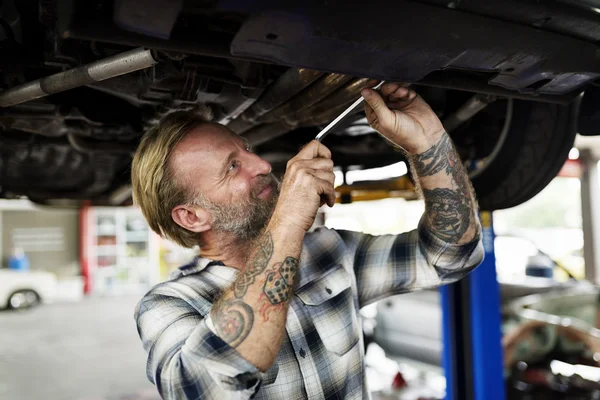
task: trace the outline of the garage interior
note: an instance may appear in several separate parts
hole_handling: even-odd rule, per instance
[[[0,85],[0,400],[160,400],[159,393],[146,377],[146,357],[132,315],[139,298],[197,256],[199,248],[185,249],[153,232],[133,200],[130,178],[132,157],[142,134],[164,117],[178,111],[191,112],[224,125],[247,140],[255,153],[272,165],[275,174],[281,177],[290,158],[359,97],[362,89],[387,81],[412,88],[429,104],[452,139],[475,190],[480,209],[485,259],[479,267],[457,283],[383,299],[360,310],[366,381],[373,400],[600,399],[600,10],[593,0],[535,1],[372,1],[369,7],[354,7],[340,1],[253,2],[182,0],[3,0],[0,7]],[[322,142],[332,150],[335,167],[336,206],[320,208],[314,226],[380,235],[402,233],[416,229],[425,209],[405,153],[389,146],[369,125],[362,109],[356,109]]]
[[[555,341],[557,354],[536,349],[530,332],[519,332],[534,320],[553,326],[567,326],[588,339],[570,337],[564,356],[571,358],[571,363],[553,360],[551,374],[560,382],[562,395],[594,393],[593,381],[600,379],[598,367],[587,365],[581,358],[597,340],[597,253],[593,244],[598,238],[598,213],[593,211],[600,188],[598,169],[600,142],[596,138],[579,137],[569,159],[557,177],[545,190],[524,205],[492,213],[481,212],[487,257],[481,267],[466,279],[438,290],[409,293],[381,301],[362,310],[368,379],[374,399],[463,398],[493,386],[499,398],[519,398],[518,394],[542,392],[548,398],[565,398],[534,386],[531,380],[544,369],[539,358],[560,357],[559,335],[535,331],[538,336]],[[159,399],[143,375],[145,359],[137,338],[131,312],[138,298],[152,286],[166,279],[170,272],[193,257],[195,251],[178,247],[150,231],[137,207],[85,207],[75,210],[45,208],[25,199],[2,201],[2,256],[5,268],[14,246],[22,248],[29,259],[30,271],[49,271],[58,278],[53,300],[21,311],[7,310],[1,313],[3,353],[8,357],[0,387],[4,398],[144,399]],[[362,230],[375,234],[401,232],[415,227],[424,206],[413,191],[403,188],[396,178],[375,188],[360,183],[351,190],[338,185],[339,198],[353,196],[352,200],[320,212],[317,224],[334,228]],[[570,250],[560,261],[548,255],[548,243]],[[514,224],[525,215],[538,215],[538,221]],[[32,374],[44,384],[33,387],[25,384]],[[392,175],[406,174],[406,166],[393,166]],[[23,337],[41,341],[33,347],[25,346]],[[101,354],[94,347],[96,341],[107,342]],[[102,383],[90,382],[92,375],[103,374]],[[501,235],[494,231],[492,219],[500,225]],[[391,169],[360,173],[389,174]],[[557,213],[557,218],[542,219],[545,213]],[[567,235],[573,237],[563,246],[558,245]],[[54,369],[55,357],[64,358]],[[555,200],[562,192],[564,200]]]

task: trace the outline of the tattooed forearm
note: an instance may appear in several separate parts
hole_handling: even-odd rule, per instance
[[[254,281],[256,276],[263,272],[267,267],[273,253],[273,241],[270,233],[268,231],[259,241],[257,247],[256,254],[248,263],[242,274],[238,278],[235,283],[234,290],[235,297],[240,298],[246,294],[248,288]]]
[[[286,257],[284,261],[269,265],[273,257],[274,245],[272,235],[268,231],[260,239],[244,270],[239,274],[231,289],[227,291],[215,305],[213,315],[215,328],[220,337],[233,347],[240,345],[247,337],[253,329],[255,320],[254,314],[255,310],[261,315],[264,322],[269,321],[269,316],[274,313],[287,310],[287,303],[291,297],[298,270],[298,260],[293,257]]]
[[[240,273],[233,286],[233,298],[226,294],[215,304],[213,316],[215,324],[215,328],[222,339],[229,343],[231,347],[236,347],[243,342],[251,331],[254,323],[254,309],[243,301],[243,297],[247,293],[249,286],[253,284],[256,277],[262,273],[267,268],[273,253],[273,241],[270,233],[266,232],[258,241],[254,255],[249,260],[244,271]]]
[[[289,300],[289,295],[292,290],[297,269],[298,269],[298,260],[292,257],[287,257],[283,263],[276,264],[274,270],[267,275],[267,278],[263,287],[263,292],[267,297],[270,303],[274,305]]]
[[[438,142],[428,150],[414,157],[414,166],[417,173],[421,177],[434,175],[440,171],[445,170],[447,174],[451,174],[455,160],[450,159],[450,154],[454,152],[452,144],[448,135],[444,134]]]
[[[254,322],[254,311],[250,306],[239,300],[226,300],[221,303],[219,307],[215,311],[214,318],[215,324],[215,328],[220,337],[232,347],[236,347],[243,342],[250,332]]]
[[[263,234],[252,243],[252,248],[245,258],[245,263],[230,286],[221,293],[210,311],[210,316],[216,335],[233,348],[245,359],[264,373],[272,367],[281,350],[281,345],[286,335],[286,324],[289,306],[300,271],[298,260],[302,249],[305,232],[290,228],[275,217],[267,226]]]
[[[452,243],[458,242],[463,236],[467,230],[470,224],[470,217],[472,212],[466,202],[462,199],[460,194],[453,190],[445,188],[438,188],[431,190],[423,190],[426,204],[428,210],[426,217],[429,225],[437,236],[446,241]]]
[[[259,311],[264,321],[268,321],[271,313],[282,310],[290,299],[294,286],[298,269],[298,260],[292,257],[287,257],[283,263],[278,263],[273,266],[273,269],[267,272],[267,276],[263,286],[261,299],[262,303]]]
[[[457,243],[464,240],[468,231],[471,238],[476,230],[476,203],[472,188],[466,171],[451,141],[449,135],[445,133],[435,145],[425,152],[413,157],[414,170],[424,183],[427,179],[428,184],[423,186],[422,190],[426,205],[425,219],[433,234],[450,243]]]

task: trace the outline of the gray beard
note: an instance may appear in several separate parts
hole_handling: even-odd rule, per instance
[[[197,203],[208,211],[211,215],[212,219],[211,223],[212,229],[216,232],[222,232],[231,234],[236,238],[243,241],[252,240],[260,235],[270,220],[278,199],[279,191],[279,183],[274,175],[267,175],[263,180],[259,186],[253,191],[248,199],[238,204],[224,204],[214,203],[205,199],[200,199]],[[269,184],[273,184],[273,190],[269,199],[264,200],[256,196]]]

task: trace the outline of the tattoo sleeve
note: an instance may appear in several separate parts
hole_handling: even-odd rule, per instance
[[[425,221],[433,233],[444,241],[451,243],[457,243],[464,242],[472,238],[477,229],[476,205],[474,193],[465,169],[447,133],[444,133],[438,142],[428,150],[413,157],[413,167],[419,179],[426,206]]]
[[[247,291],[249,286],[254,282],[256,277],[266,269],[273,253],[273,243],[271,235],[267,232],[261,239],[258,244],[255,256],[249,262],[247,266],[236,281],[234,287],[234,294],[236,298],[243,298]]]
[[[291,296],[298,269],[298,260],[292,256],[285,257],[283,261],[271,264],[274,251],[274,245],[271,233],[267,231],[259,240],[252,255],[232,286],[215,305],[212,315],[215,328],[220,337],[233,347],[239,346],[250,334],[255,326],[255,312],[261,316],[263,322],[267,322],[273,313],[287,312],[287,304]]]
[[[452,172],[451,168],[450,155],[449,153],[454,150],[448,135],[447,134],[443,134],[439,142],[428,150],[416,156],[414,160],[415,162],[415,168],[418,175],[423,177],[434,175],[440,171],[445,170],[447,174]]]

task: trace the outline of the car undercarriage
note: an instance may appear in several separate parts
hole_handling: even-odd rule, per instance
[[[339,1],[248,2],[187,0],[116,0],[112,1],[6,0],[0,4],[0,85],[0,198],[26,197],[41,204],[77,206],[86,200],[99,205],[130,204],[129,175],[131,157],[143,132],[169,112],[184,110],[198,112],[246,137],[259,155],[271,162],[276,172],[283,172],[286,161],[360,95],[360,90],[384,80],[411,84],[442,119],[469,171],[482,208],[491,210],[514,206],[528,200],[544,188],[564,164],[577,132],[589,135],[597,134],[600,63],[600,16],[592,1],[375,1],[357,6]],[[336,129],[325,141],[339,170],[377,167],[405,160],[403,153],[387,145],[368,125],[360,109]]]

